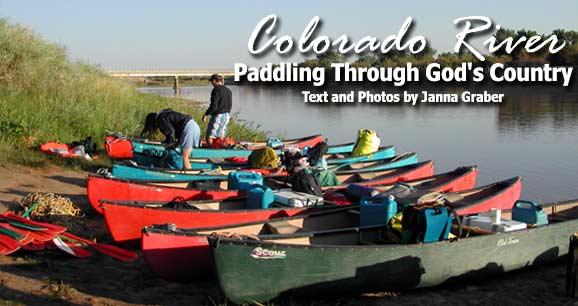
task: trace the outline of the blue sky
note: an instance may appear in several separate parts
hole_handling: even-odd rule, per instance
[[[155,69],[196,68],[232,69],[234,63],[241,62],[251,65],[262,65],[267,62],[278,62],[284,60],[273,54],[255,59],[247,50],[247,44],[250,34],[261,19],[270,14],[277,14],[280,19],[278,35],[291,35],[296,41],[311,18],[316,15],[321,17],[323,24],[320,34],[335,38],[344,33],[354,40],[367,35],[382,38],[396,33],[407,16],[415,18],[414,35],[425,35],[432,47],[442,52],[451,50],[455,42],[455,35],[458,31],[453,24],[453,19],[465,16],[480,15],[489,17],[504,27],[519,29],[523,28],[535,30],[541,33],[548,33],[557,28],[578,30],[578,0],[541,1],[537,0],[521,1],[455,1],[340,1],[263,1],[142,1],[124,0],[76,1],[54,0],[47,1],[17,0],[0,0],[0,15],[27,26],[47,39],[66,47],[71,57],[94,64],[106,69]],[[288,60],[301,61],[301,57],[297,54]]]

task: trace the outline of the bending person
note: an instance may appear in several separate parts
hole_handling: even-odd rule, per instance
[[[230,113],[232,106],[232,91],[224,85],[224,80],[222,76],[214,73],[209,79],[214,88],[212,89],[211,96],[210,105],[202,118],[203,122],[207,122],[208,116],[211,116],[207,129],[206,140],[209,147],[213,147],[214,138],[219,138],[222,142],[226,135],[227,128],[230,118]]]
[[[175,145],[181,149],[181,154],[183,162],[183,169],[191,169],[190,158],[193,148],[196,148],[200,146],[201,138],[200,128],[197,124],[189,115],[180,113],[169,109],[163,109],[156,113],[150,113],[146,116],[144,129],[141,133],[141,136],[146,136],[151,134],[157,129],[166,137],[163,143],[171,145]],[[178,139],[178,144],[175,143]]]

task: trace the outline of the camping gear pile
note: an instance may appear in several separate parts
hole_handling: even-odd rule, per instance
[[[397,155],[393,146],[383,146],[376,131],[360,130],[355,144],[329,145],[318,135],[285,141],[275,138],[262,141],[228,143],[220,148],[195,148],[190,156],[192,169],[185,171],[169,167],[179,152],[159,143],[141,139],[130,139],[120,135],[107,135],[104,149],[116,161],[112,168],[89,176],[87,184],[88,199],[95,210],[102,215],[111,236],[117,242],[141,242],[142,254],[150,269],[164,278],[182,281],[205,277],[215,271],[224,294],[234,303],[263,303],[281,295],[329,292],[360,292],[408,289],[432,286],[457,278],[510,271],[534,264],[556,260],[568,250],[568,237],[578,225],[578,200],[541,205],[521,200],[522,178],[514,177],[476,188],[477,166],[461,166],[451,171],[436,174],[433,161],[419,161],[416,153],[411,152]],[[56,236],[72,237],[53,225],[34,223],[35,227],[42,227],[56,248],[68,247],[74,254],[82,254],[85,249],[69,242],[54,242]],[[127,261],[134,257],[129,253],[81,239],[75,239],[103,252],[114,253]],[[22,231],[12,239],[24,248],[29,237]],[[7,240],[0,243],[6,255],[15,243]],[[38,199],[31,197],[24,206],[32,211]],[[0,217],[15,222],[14,214]],[[494,265],[500,266],[500,271],[490,268]]]

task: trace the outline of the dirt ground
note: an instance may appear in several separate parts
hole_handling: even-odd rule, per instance
[[[141,259],[134,263],[126,264],[95,252],[92,257],[80,259],[54,251],[31,252],[19,251],[9,256],[0,256],[0,305],[230,305],[213,279],[186,284],[168,282],[152,274]],[[403,292],[386,292],[356,296],[321,296],[313,298],[282,298],[269,303],[269,305],[429,305],[525,305],[578,305],[576,301],[569,298],[565,292],[565,263],[561,261],[547,266],[528,269],[492,278],[465,283],[451,284],[429,289]],[[31,169],[22,167],[0,168],[0,211],[14,206],[13,201],[35,191],[56,193],[70,198],[81,207],[85,215],[79,223],[83,224],[73,234],[90,238],[96,237],[99,242],[111,242],[101,216],[92,211],[86,197],[85,185],[87,173],[54,167],[43,169]]]

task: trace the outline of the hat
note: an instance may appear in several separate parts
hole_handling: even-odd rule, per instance
[[[213,80],[219,81],[223,80],[223,77],[221,75],[217,74],[214,74],[210,76],[209,81],[215,81]]]

